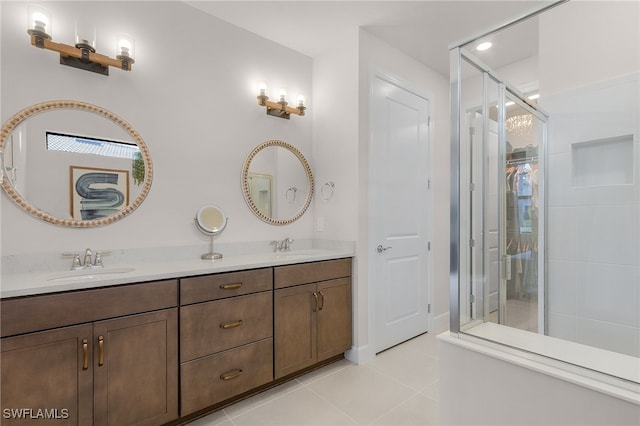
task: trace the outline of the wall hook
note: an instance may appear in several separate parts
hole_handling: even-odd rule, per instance
[[[330,181],[326,182],[322,185],[321,190],[322,199],[326,201],[330,200],[333,197],[335,184],[333,181]]]

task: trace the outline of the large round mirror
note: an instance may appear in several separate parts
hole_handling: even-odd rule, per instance
[[[6,122],[0,131],[0,159],[2,163],[2,187],[8,196],[26,212],[51,223],[71,227],[93,227],[108,224],[127,216],[141,204],[149,192],[152,180],[152,163],[148,148],[139,134],[130,124],[116,115],[100,107],[88,103],[73,101],[48,101],[27,108],[17,113]]]
[[[265,222],[276,225],[285,225],[293,222],[302,216],[309,206],[312,198],[314,185],[313,176],[309,164],[300,151],[293,146],[283,141],[277,140],[270,140],[259,145],[249,154],[244,164],[242,174],[242,183],[244,196],[248,205],[255,215]]]
[[[223,231],[227,223],[227,216],[217,207],[212,205],[208,205],[200,208],[196,214],[195,221],[197,228],[203,233],[210,237],[210,245],[209,252],[202,255],[200,259],[207,260],[211,260],[220,259],[224,256],[220,253],[214,252],[213,245],[213,237]]]

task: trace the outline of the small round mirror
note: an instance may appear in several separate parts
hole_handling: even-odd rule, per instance
[[[200,207],[195,217],[195,222],[198,229],[203,233],[210,237],[210,248],[209,252],[202,255],[201,259],[208,260],[220,259],[224,256],[220,253],[213,252],[213,237],[223,231],[227,223],[227,218],[223,212],[218,207],[211,205]]]
[[[314,184],[313,175],[309,164],[301,152],[291,144],[280,140],[270,140],[259,145],[249,154],[243,166],[242,177],[242,183],[244,198],[252,212],[263,221],[275,225],[286,225],[292,223],[303,215],[311,203]]]

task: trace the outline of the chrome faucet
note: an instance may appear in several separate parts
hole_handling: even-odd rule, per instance
[[[294,240],[288,237],[281,241],[281,251],[290,251],[290,244],[294,242]]]
[[[72,263],[71,270],[77,270],[89,268],[100,268],[104,267],[102,259],[102,255],[110,253],[110,251],[95,252],[95,258],[94,253],[90,248],[86,248],[84,255],[84,260],[82,261],[79,253],[62,253],[63,256],[71,257],[73,258]]]
[[[87,248],[85,251],[84,260],[83,265],[85,268],[93,266],[92,263],[92,256],[93,256],[92,252],[90,248]]]
[[[275,246],[273,251],[276,252],[290,251],[290,244],[294,242],[294,240],[288,237],[281,241],[272,240],[270,244]]]

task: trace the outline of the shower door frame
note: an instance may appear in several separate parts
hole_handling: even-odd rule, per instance
[[[472,327],[479,322],[485,321],[488,316],[489,287],[486,278],[489,259],[485,255],[487,247],[486,216],[486,185],[483,184],[482,204],[483,240],[482,249],[483,287],[483,301],[482,318],[471,318],[467,324],[461,324],[461,301],[477,299],[471,296],[475,286],[470,283],[464,287],[468,294],[461,294],[461,280],[472,276],[470,257],[469,264],[462,267],[461,260],[467,257],[459,255],[462,248],[460,215],[461,201],[461,128],[462,120],[461,101],[462,61],[478,69],[482,74],[483,95],[482,108],[483,132],[483,159],[486,158],[486,146],[488,138],[489,120],[489,97],[487,91],[488,81],[493,80],[499,87],[498,106],[498,176],[504,176],[506,168],[506,132],[505,124],[507,99],[533,115],[542,125],[538,156],[539,164],[539,173],[542,177],[542,183],[538,186],[540,205],[540,209],[538,229],[542,230],[538,244],[539,259],[538,264],[538,331],[542,334],[546,333],[546,252],[545,243],[547,230],[545,225],[546,209],[544,202],[546,181],[546,162],[548,123],[548,114],[536,105],[529,102],[524,94],[501,78],[496,72],[476,58],[466,52],[460,46],[450,50],[451,87],[451,197],[450,294],[450,331],[455,334],[467,326]],[[506,201],[504,191],[499,189],[498,211],[499,287],[499,322],[504,324],[506,300],[506,285],[505,226]],[[488,180],[488,170],[483,170],[484,180]],[[469,314],[476,311],[475,307],[468,306]],[[465,272],[467,276],[461,276],[461,271]]]

